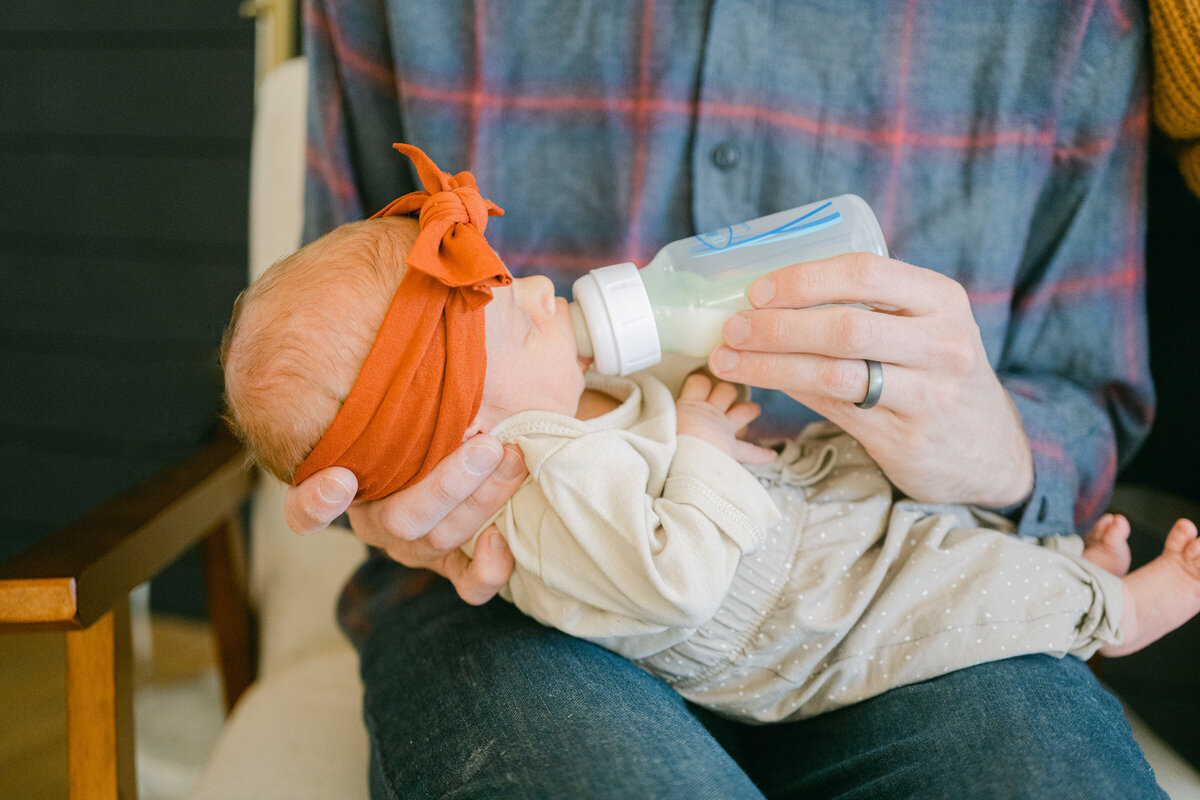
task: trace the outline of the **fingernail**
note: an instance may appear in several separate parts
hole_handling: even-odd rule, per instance
[[[714,351],[711,357],[714,370],[722,373],[731,371],[737,367],[739,358],[737,352],[727,348],[721,347]]]
[[[502,553],[508,549],[507,544],[502,535],[498,532],[493,533],[489,542],[491,549],[498,553]]]
[[[321,498],[326,502],[331,504],[335,504],[343,502],[349,497],[349,489],[343,482],[331,476],[324,476],[318,485],[318,492]]]
[[[524,468],[523,459],[515,454],[505,451],[505,457],[500,466],[498,473],[503,479],[510,480],[515,478],[522,473]]]
[[[742,314],[736,314],[725,323],[723,332],[725,341],[732,345],[739,345],[743,343],[748,339],[750,332],[750,324],[748,318]]]
[[[479,475],[491,472],[496,466],[499,458],[503,451],[498,452],[494,449],[485,445],[469,445],[465,455],[464,464],[468,472],[474,475]]]
[[[748,297],[753,306],[760,307],[770,302],[775,296],[776,288],[772,279],[768,278],[761,278],[753,283],[748,292]]]

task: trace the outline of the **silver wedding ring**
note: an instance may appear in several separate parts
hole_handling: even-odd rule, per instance
[[[862,401],[855,404],[858,408],[869,409],[875,406],[881,398],[883,387],[883,371],[880,362],[864,358],[868,371],[868,381],[866,394]]]

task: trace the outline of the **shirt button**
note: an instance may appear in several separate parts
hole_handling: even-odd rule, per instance
[[[725,170],[731,169],[739,162],[741,155],[739,147],[732,142],[727,141],[720,144],[715,147],[712,152],[711,157],[713,163],[718,169]]]

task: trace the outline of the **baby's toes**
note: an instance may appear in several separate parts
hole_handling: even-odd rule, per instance
[[[1183,548],[1180,554],[1180,561],[1183,568],[1200,589],[1200,539],[1194,539]]]
[[[1187,547],[1198,544],[1196,525],[1187,519],[1178,519],[1169,532],[1164,545],[1164,552],[1184,552]]]
[[[1115,514],[1105,514],[1085,533],[1084,540],[1091,545],[1102,545],[1106,543],[1127,541],[1130,533],[1130,527],[1128,521],[1123,515]]]
[[[1093,543],[1100,538],[1102,532],[1109,521],[1111,515],[1105,514],[1092,525],[1084,534],[1083,538],[1088,544]]]
[[[1107,527],[1108,535],[1111,539],[1115,538],[1122,542],[1128,541],[1131,533],[1131,527],[1127,518],[1120,514],[1113,514]]]

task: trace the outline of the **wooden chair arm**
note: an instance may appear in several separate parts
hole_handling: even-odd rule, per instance
[[[242,448],[224,430],[204,448],[86,514],[0,566],[0,633],[64,631],[66,635],[69,797],[73,798],[135,798],[137,793],[134,752],[129,592],[161,571],[195,543],[203,543],[210,614],[217,641],[228,708],[252,680],[253,665],[242,551],[241,509],[253,486],[253,474],[245,468]]]
[[[25,552],[0,565],[0,632],[82,629],[88,627],[125,598],[131,590],[160,572],[190,547],[230,520],[236,520],[253,484],[253,474],[244,468],[242,449],[230,434],[223,432],[202,449],[56,531]]]

